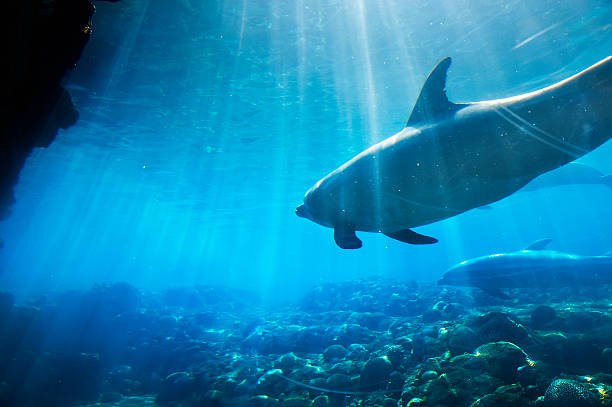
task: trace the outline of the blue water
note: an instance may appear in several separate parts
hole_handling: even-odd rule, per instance
[[[360,233],[364,248],[346,252],[334,245],[332,231],[295,216],[295,208],[315,182],[365,148],[402,130],[428,71],[444,56],[454,57],[446,86],[451,101],[462,102],[509,96],[540,88],[565,78],[610,55],[612,48],[612,4],[607,0],[555,1],[490,1],[456,0],[408,2],[403,0],[373,1],[348,0],[286,1],[195,1],[128,0],[117,3],[97,2],[93,35],[74,71],[64,81],[81,116],[76,125],[59,133],[51,147],[34,151],[21,174],[12,215],[0,224],[0,234],[6,245],[0,252],[0,285],[21,297],[109,282],[127,282],[145,291],[192,284],[212,284],[253,290],[262,301],[294,299],[319,282],[379,277],[403,280],[436,281],[447,268],[464,259],[496,252],[517,250],[544,236],[554,239],[551,248],[585,254],[600,254],[612,249],[612,192],[601,186],[569,186],[512,195],[489,211],[476,210],[416,230],[439,239],[440,243],[426,247],[405,245],[377,234]],[[579,160],[612,174],[612,146],[608,143]]]

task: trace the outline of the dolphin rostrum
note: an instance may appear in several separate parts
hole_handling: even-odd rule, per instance
[[[574,286],[582,287],[597,286],[610,283],[612,279],[612,256],[585,256],[549,250],[544,250],[551,239],[544,239],[533,244],[521,251],[484,256],[464,261],[450,268],[437,283],[441,285],[476,287],[496,297],[508,298],[501,289],[508,288],[556,288]]]
[[[437,65],[426,80],[405,128],[393,136],[367,149],[319,181],[307,193],[302,204],[296,210],[297,215],[334,229],[334,239],[339,246],[346,249],[356,249],[362,246],[354,231],[380,232],[392,238],[411,244],[436,243],[437,239],[414,232],[411,228],[432,223],[499,200],[515,192],[537,176],[574,160],[599,146],[612,136],[612,56],[571,77],[540,90],[504,99],[460,104],[450,102],[445,94],[446,74],[452,60],[447,57]]]

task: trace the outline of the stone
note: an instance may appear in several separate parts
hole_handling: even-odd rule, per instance
[[[329,397],[326,395],[318,395],[312,402],[312,407],[328,407],[329,405]]]
[[[546,390],[543,401],[544,407],[596,407],[600,402],[600,397],[585,385],[576,381],[567,379],[558,379],[553,381]]]
[[[326,348],[323,352],[323,358],[325,362],[330,363],[341,360],[345,358],[347,354],[347,350],[343,345],[334,344],[336,345],[331,345]]]
[[[448,332],[448,348],[452,354],[471,353],[481,343],[478,335],[473,329],[463,325],[459,325]]]
[[[383,323],[388,317],[384,313],[380,312],[362,312],[364,313],[356,312],[352,312],[349,317],[348,322],[354,324],[355,324],[371,329],[375,330],[380,328]]]
[[[249,398],[249,403],[248,404],[249,406],[258,407],[274,407],[278,406],[279,402],[276,398],[270,397],[266,395],[257,395]]]
[[[366,362],[362,369],[360,377],[360,386],[365,389],[384,388],[388,380],[393,369],[391,362],[387,358],[381,357],[376,357]]]
[[[486,363],[486,371],[492,375],[501,379],[506,382],[510,383],[517,377],[517,369],[521,366],[527,363],[527,356],[521,348],[510,342],[501,341],[486,344],[481,346],[476,349],[475,354],[478,358],[483,358]]]
[[[348,390],[352,388],[353,384],[351,377],[345,374],[336,373],[329,376],[326,382],[326,387],[331,390],[338,391]]]
[[[281,369],[284,373],[288,373],[292,370],[299,366],[303,365],[303,360],[299,358],[292,352],[283,355],[278,358],[274,363],[274,368]]]
[[[346,358],[353,361],[364,361],[368,359],[369,352],[367,350],[362,344],[353,344],[349,345],[347,351]]]
[[[511,319],[507,314],[499,312],[491,312],[477,318],[474,322],[474,327],[482,341],[490,342],[505,341],[515,343],[524,343],[528,338],[528,331],[524,326]]]
[[[386,353],[386,358],[390,361],[394,368],[398,368],[402,364],[404,360],[407,356],[406,352],[402,346],[398,345],[393,345],[388,347]]]
[[[279,369],[272,369],[264,373],[257,381],[254,391],[256,395],[268,395],[277,396],[282,390],[285,386],[286,382],[281,376],[283,372]]]
[[[421,379],[424,381],[429,381],[434,379],[438,377],[438,372],[431,370],[427,370],[421,374]]]
[[[522,386],[515,384],[503,386],[496,389],[494,393],[488,394],[475,401],[470,407],[513,407],[517,405],[524,405],[524,403],[516,403],[521,399],[522,393]]]
[[[445,373],[441,375],[427,383],[424,389],[424,393],[427,401],[427,405],[455,405],[457,401],[457,395],[456,391],[452,386]]]
[[[555,309],[549,306],[545,305],[539,305],[532,311],[531,316],[531,326],[536,329],[540,329],[545,327],[554,321],[557,317]]]
[[[299,396],[293,396],[287,398],[280,401],[279,406],[280,407],[310,407],[312,406],[312,402],[307,398]]]
[[[397,400],[388,397],[384,399],[382,403],[382,407],[397,407]]]
[[[192,397],[196,388],[196,383],[194,377],[188,372],[180,371],[182,372],[176,372],[169,375],[163,380],[159,391],[156,397],[156,404],[164,405],[186,401]]]

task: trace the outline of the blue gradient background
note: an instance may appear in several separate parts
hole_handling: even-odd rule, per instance
[[[81,115],[77,125],[59,133],[51,147],[34,151],[21,174],[12,215],[0,224],[0,236],[6,244],[0,252],[0,286],[24,297],[66,288],[87,288],[96,283],[126,281],[144,290],[191,284],[219,284],[254,290],[263,301],[291,300],[319,282],[378,276],[402,280],[436,280],[450,266],[469,257],[519,249],[538,239],[550,236],[553,249],[586,254],[600,254],[612,249],[612,191],[600,185],[561,187],[514,195],[493,205],[493,211],[476,210],[416,230],[441,240],[436,246],[409,246],[378,235],[362,233],[363,249],[343,252],[333,242],[332,231],[295,216],[294,210],[312,184],[365,148],[401,130],[428,73],[442,57],[453,56],[446,90],[451,101],[466,102],[509,96],[540,88],[572,75],[612,53],[612,5],[608,0],[554,1],[393,0],[197,1],[134,0],[116,3],[97,3],[93,36],[76,68],[65,82]],[[612,146],[609,142],[579,161],[612,174]]]

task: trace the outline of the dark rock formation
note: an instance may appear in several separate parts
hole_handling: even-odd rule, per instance
[[[78,120],[78,114],[67,91],[61,85],[61,79],[76,63],[89,39],[91,30],[91,17],[95,9],[90,0],[24,0],[16,2],[4,2],[2,8],[4,18],[5,36],[4,60],[5,66],[5,79],[2,89],[3,108],[0,118],[2,124],[0,136],[0,219],[6,218],[14,201],[13,188],[26,159],[34,147],[47,147],[54,139],[59,128],[66,129]]]

